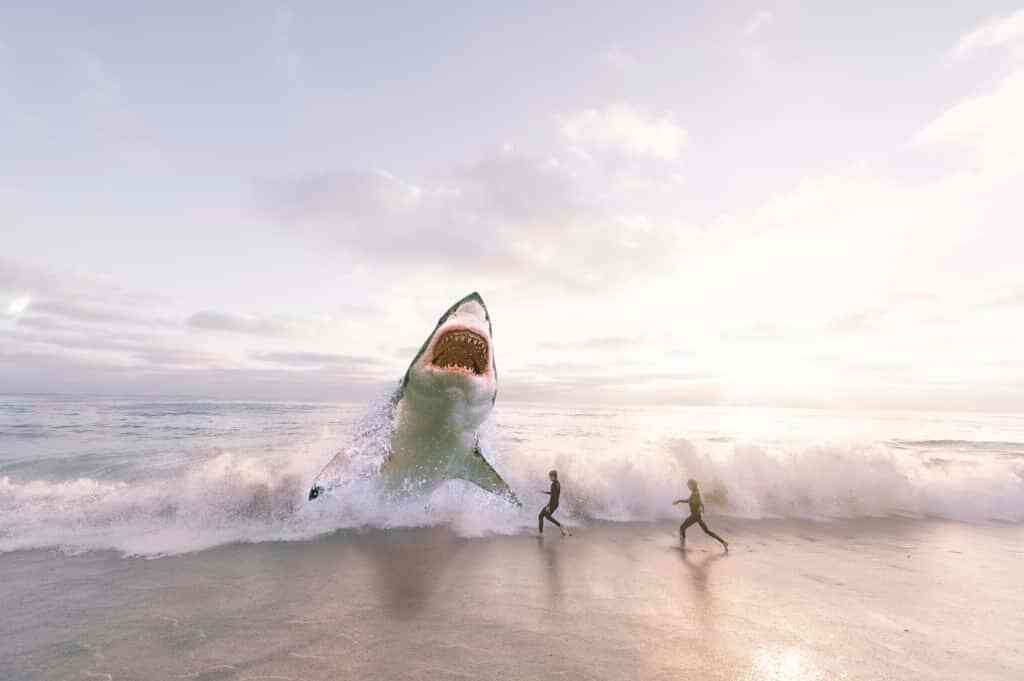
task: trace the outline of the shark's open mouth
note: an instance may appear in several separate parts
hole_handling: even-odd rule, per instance
[[[488,342],[482,335],[465,329],[450,330],[439,338],[434,347],[432,363],[435,367],[450,369],[462,369],[471,371],[479,376],[485,373],[488,365]]]

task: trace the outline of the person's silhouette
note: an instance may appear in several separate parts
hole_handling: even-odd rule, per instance
[[[538,517],[538,530],[543,535],[544,523],[545,518],[558,527],[563,537],[569,533],[553,516],[559,505],[560,495],[560,483],[558,480],[556,469],[549,472],[549,477],[551,481],[550,491],[545,491],[550,497],[546,506],[542,508]]]
[[[709,529],[702,519],[702,515],[704,508],[697,481],[694,479],[688,479],[687,485],[691,492],[690,498],[673,501],[673,506],[684,503],[689,504],[690,510],[690,515],[681,525],[679,531],[681,544],[685,547],[686,537],[685,530],[694,524],[698,524],[705,533],[718,541],[722,544],[726,551],[728,551],[728,543],[718,535]]]

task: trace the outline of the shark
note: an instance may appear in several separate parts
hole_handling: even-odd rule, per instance
[[[479,293],[473,292],[459,300],[446,310],[411,362],[395,392],[387,403],[388,416],[393,425],[386,457],[378,470],[388,489],[397,492],[412,489],[431,489],[447,480],[462,479],[520,506],[517,496],[481,452],[479,430],[492,411],[497,398],[497,369],[494,355],[492,322],[487,308]],[[345,452],[340,452],[314,479],[308,497],[312,501],[324,494],[345,463]]]

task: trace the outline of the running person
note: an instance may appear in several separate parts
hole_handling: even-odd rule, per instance
[[[549,477],[551,481],[550,491],[543,492],[550,496],[548,504],[541,509],[538,519],[539,524],[538,527],[540,533],[543,534],[544,520],[546,518],[555,525],[559,527],[562,536],[566,536],[567,532],[557,520],[552,516],[559,506],[560,492],[560,484],[558,480],[556,470],[549,471]]]
[[[680,539],[683,546],[685,546],[686,537],[685,532],[687,528],[694,524],[698,524],[705,533],[720,542],[728,553],[728,543],[718,535],[709,529],[702,519],[702,515],[704,508],[697,481],[693,479],[689,479],[687,485],[691,492],[690,498],[673,501],[673,505],[685,503],[689,504],[690,510],[690,515],[682,524],[679,529]]]

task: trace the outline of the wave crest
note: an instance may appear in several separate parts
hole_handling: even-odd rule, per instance
[[[371,419],[359,429],[350,451],[353,474],[316,502],[306,503],[307,488],[319,463],[302,450],[276,459],[223,451],[166,477],[124,481],[101,480],[85,477],[64,481],[0,479],[0,552],[54,546],[69,552],[108,548],[135,555],[157,555],[198,550],[225,543],[307,539],[342,528],[422,526],[446,524],[465,536],[522,532],[534,527],[537,510],[544,502],[537,475],[551,467],[551,452],[534,454],[528,443],[510,436],[495,462],[526,504],[521,510],[464,482],[452,481],[423,496],[395,498],[381,491],[371,473],[379,460],[382,427]],[[861,445],[768,446],[711,438],[704,441],[668,440],[630,455],[612,451],[555,455],[563,484],[563,514],[576,520],[649,521],[680,517],[682,511],[670,503],[685,494],[684,480],[691,477],[699,479],[709,513],[751,518],[779,517],[834,518],[901,516],[934,517],[970,522],[1024,521],[1024,462],[999,456],[936,456],[937,449],[912,453],[888,443]]]

